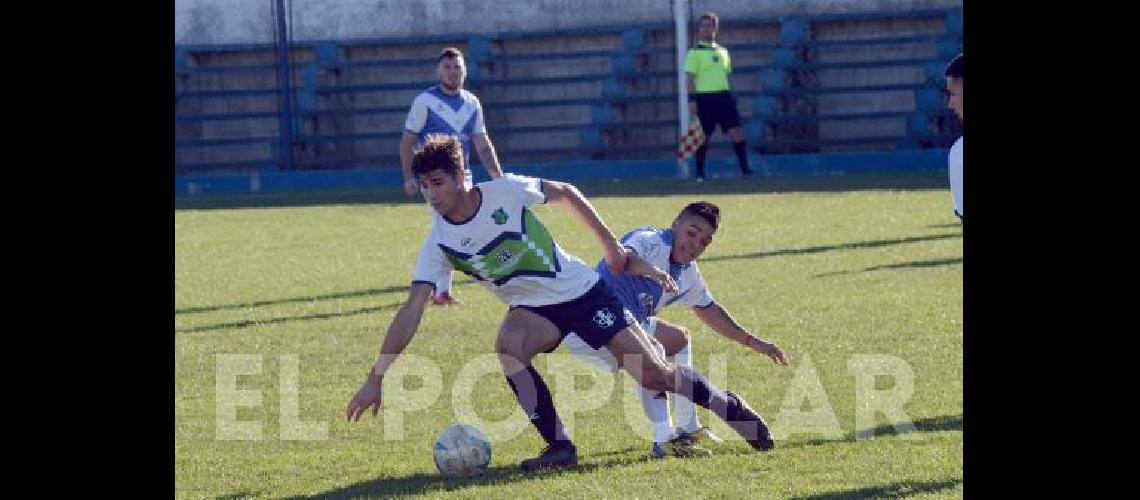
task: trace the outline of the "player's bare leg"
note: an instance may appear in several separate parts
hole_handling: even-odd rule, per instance
[[[557,346],[561,338],[558,328],[550,321],[538,314],[521,308],[514,308],[509,311],[501,326],[496,342],[496,349],[508,383],[517,398],[520,405],[548,446],[538,457],[522,461],[519,466],[525,470],[552,467],[577,466],[577,453],[558,416],[549,390],[542,377],[531,364],[534,356]]]
[[[740,126],[736,126],[729,129],[728,133],[733,144],[734,151],[736,154],[742,173],[745,177],[749,177],[753,174],[748,164],[745,137],[743,130]]]
[[[702,375],[690,367],[678,366],[669,363],[654,351],[649,337],[639,325],[631,324],[612,338],[607,346],[623,368],[642,386],[651,390],[671,392],[682,395],[717,414],[757,450],[767,451],[773,448],[775,443],[764,420],[738,395],[718,389]]]
[[[681,437],[688,437],[693,444],[700,446],[720,445],[724,441],[705,427],[701,426],[694,403],[683,395],[675,394],[673,400],[673,414],[677,424],[677,435]],[[691,338],[689,332],[682,326],[673,324],[657,318],[654,334],[655,339],[664,346],[668,361],[678,366],[692,367]]]

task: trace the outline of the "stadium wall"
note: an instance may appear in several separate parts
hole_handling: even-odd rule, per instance
[[[403,174],[397,169],[376,170],[274,172],[260,172],[255,170],[245,174],[188,175],[175,177],[175,195],[230,194],[383,188],[399,188]],[[752,167],[762,176],[799,176],[842,175],[866,172],[901,172],[946,171],[948,149],[899,150],[889,153],[837,153],[806,155],[767,155],[751,158]],[[588,161],[527,165],[506,165],[505,170],[512,173],[570,182],[593,181],[616,181],[676,177],[676,162],[664,160],[630,160]],[[710,158],[705,168],[710,177],[733,176],[739,171],[735,158]],[[485,169],[477,168],[473,170],[476,183],[488,179]]]
[[[498,2],[455,2],[451,0],[290,0],[294,41],[437,35],[449,33],[486,33],[576,28],[621,24],[667,22],[671,20],[671,0],[537,0]],[[273,2],[269,0],[175,0],[175,44],[186,45],[272,43],[274,38]],[[708,10],[715,11],[723,18],[781,15],[843,13],[874,11],[901,11],[961,7],[963,0],[765,0],[691,0],[693,14]]]

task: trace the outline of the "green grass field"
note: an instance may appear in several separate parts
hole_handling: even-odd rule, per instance
[[[407,371],[439,369],[443,390],[426,408],[402,413],[403,439],[385,439],[388,414],[346,423],[343,410],[375,358],[389,321],[405,295],[420,243],[427,232],[428,206],[383,191],[281,196],[188,198],[175,201],[175,470],[177,498],[237,497],[653,497],[772,498],[961,497],[963,471],[962,230],[952,213],[944,176],[908,176],[808,180],[714,181],[699,185],[668,181],[580,186],[617,235],[643,224],[667,225],[686,202],[702,197],[721,205],[723,225],[699,265],[717,300],[754,333],[781,345],[792,364],[782,368],[713,332],[682,306],[667,309],[663,318],[689,327],[694,339],[694,364],[723,388],[742,393],[782,437],[773,453],[756,454],[740,440],[731,440],[709,458],[649,460],[649,427],[628,386],[629,376],[595,375],[580,364],[573,378],[546,377],[561,409],[583,404],[566,393],[613,386],[610,397],[600,408],[574,413],[572,429],[583,465],[574,470],[522,475],[516,463],[541,451],[542,441],[528,425],[513,439],[495,443],[490,471],[480,479],[449,481],[437,473],[430,452],[437,433],[457,419],[454,388],[467,361],[493,352],[493,340],[506,308],[481,286],[456,273],[458,308],[429,308],[407,353],[419,356],[396,364]],[[913,392],[902,406],[917,431],[899,435],[884,414],[857,429],[857,379],[847,364],[865,355],[890,355],[913,371]],[[236,419],[260,427],[260,439],[225,439],[218,410],[234,398],[220,395],[228,355],[245,355],[261,368],[236,379],[238,391],[260,391],[260,402],[236,409]],[[474,380],[471,395],[459,394],[481,419],[501,425],[524,418],[501,375],[491,371]],[[602,253],[587,231],[556,206],[535,209],[563,247],[592,265]],[[818,412],[821,393],[839,425],[838,433],[784,433],[802,423],[780,417],[782,411]],[[701,420],[724,438],[736,438],[715,416],[701,408]],[[310,440],[293,440],[298,419],[311,427]],[[872,374],[874,389],[888,390],[897,380]],[[430,386],[428,379],[406,378],[404,391]],[[555,355],[537,358],[536,367],[546,375],[550,359]],[[806,403],[794,387],[816,389]],[[873,439],[856,439],[856,431],[874,431]]]

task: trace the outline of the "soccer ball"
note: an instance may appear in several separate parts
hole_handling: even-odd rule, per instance
[[[476,476],[482,474],[486,469],[491,457],[491,444],[484,434],[476,428],[467,424],[453,424],[442,432],[436,440],[434,448],[434,459],[438,470],[448,478],[464,478]]]

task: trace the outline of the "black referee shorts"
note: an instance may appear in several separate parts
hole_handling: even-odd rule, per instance
[[[702,127],[707,137],[715,132],[715,128],[719,123],[722,132],[727,133],[729,129],[741,125],[741,120],[737,108],[737,101],[731,91],[726,91],[706,93],[696,93],[692,94],[698,107],[698,116]]]

